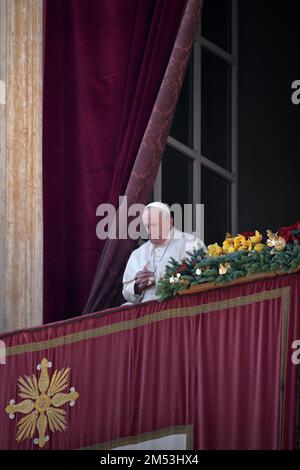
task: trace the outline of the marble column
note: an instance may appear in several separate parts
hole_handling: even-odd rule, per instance
[[[0,0],[0,331],[5,331],[42,324],[43,249],[42,216],[42,78],[43,0]]]

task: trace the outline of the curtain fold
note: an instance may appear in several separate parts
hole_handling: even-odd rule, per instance
[[[80,314],[89,296],[99,259],[105,245],[105,241],[97,239],[96,230],[97,223],[96,208],[103,203],[113,203],[117,209],[119,196],[125,192],[139,148],[159,91],[185,9],[187,0],[88,0],[52,0],[46,3],[45,33],[43,164],[44,237],[44,322],[54,321]]]
[[[131,172],[169,60],[187,0],[63,0],[46,1],[45,30],[43,172],[44,225],[44,322],[54,321],[80,314],[88,298],[99,259],[105,243],[96,236],[97,215],[96,210],[101,203],[111,203],[118,207],[118,197],[125,192]],[[195,5],[201,2],[191,0]]]
[[[157,172],[160,164],[177,103],[188,61],[197,31],[198,21],[203,4],[203,0],[188,0],[168,65],[156,99],[155,104],[148,123],[131,172],[126,178],[128,182],[125,194],[128,206],[135,203],[146,204],[149,200]],[[84,314],[117,305],[124,301],[122,297],[122,275],[131,252],[136,246],[137,242],[133,240],[117,240],[107,239],[102,252],[88,300],[83,311]],[[123,212],[120,208],[120,218],[122,222]],[[118,227],[119,215],[116,222]]]

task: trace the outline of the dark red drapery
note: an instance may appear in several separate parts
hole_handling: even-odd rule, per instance
[[[0,449],[38,449],[34,441],[38,436],[38,430],[18,443],[16,439],[19,421],[31,412],[29,404],[22,405],[23,413],[17,410],[10,420],[6,407],[13,399],[17,405],[25,399],[19,393],[18,378],[39,376],[41,372],[37,367],[45,357],[49,362],[48,376],[52,377],[56,371],[69,366],[70,375],[63,393],[69,393],[73,386],[79,395],[73,407],[69,405],[71,397],[56,406],[66,412],[67,428],[59,431],[45,428],[49,439],[45,444],[45,449],[109,448],[178,433],[187,434],[187,447],[197,449],[294,449],[296,444],[297,390],[297,365],[292,363],[293,342],[300,339],[300,273],[185,296],[163,302],[149,302],[137,306],[121,307],[54,324],[4,335],[0,338],[6,345],[6,366],[0,366],[0,383],[5,384],[0,390]]]
[[[103,244],[96,236],[96,208],[103,202],[118,203],[118,196],[124,192],[167,65],[186,4],[186,0],[63,0],[46,1],[45,32],[43,174],[44,226],[44,322],[54,321],[79,314],[87,301]]]
[[[148,204],[155,179],[163,154],[168,134],[175,111],[187,64],[197,30],[198,20],[204,0],[189,0],[187,4],[165,75],[137,155],[126,189],[127,206],[135,203]],[[88,313],[120,304],[124,300],[121,293],[122,289],[122,277],[129,255],[137,243],[133,240],[112,240],[108,239],[104,246],[93,283],[90,295],[83,313]],[[124,210],[119,210],[122,215]]]

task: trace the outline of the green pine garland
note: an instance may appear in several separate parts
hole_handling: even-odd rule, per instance
[[[223,284],[228,282],[232,282],[239,278],[250,276],[262,273],[277,273],[275,272],[291,273],[300,267],[300,246],[296,240],[294,243],[288,243],[283,251],[277,251],[266,246],[262,252],[250,251],[239,251],[225,255],[214,257],[208,255],[202,250],[196,250],[187,253],[188,257],[179,262],[172,258],[166,269],[164,277],[158,283],[157,288],[157,292],[161,300],[173,297],[181,290],[184,290],[203,283],[212,282],[219,284]],[[221,264],[224,268],[224,273],[220,275],[220,268]]]

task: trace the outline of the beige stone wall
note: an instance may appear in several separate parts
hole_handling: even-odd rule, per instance
[[[0,0],[0,77],[2,92],[5,83],[5,101],[0,93],[0,332],[35,325],[42,324],[42,187],[42,35],[43,14],[42,10],[43,0]]]

